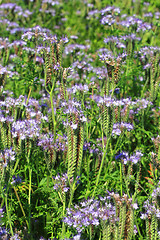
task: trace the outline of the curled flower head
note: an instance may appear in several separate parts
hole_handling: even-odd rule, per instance
[[[53,177],[53,178],[55,182],[53,189],[54,188],[57,192],[61,191],[59,192],[68,192],[69,189],[68,184],[68,177],[66,173],[62,175],[62,178],[59,174],[55,177]]]

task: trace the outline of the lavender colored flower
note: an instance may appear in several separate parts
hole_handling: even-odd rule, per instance
[[[49,132],[50,133],[45,134],[44,132],[44,134],[40,134],[38,138],[38,146],[42,146],[45,151],[46,151],[50,150],[49,151],[53,150],[58,151],[66,151],[66,147],[67,137],[65,135],[61,136],[62,135],[57,134],[57,137],[55,141],[54,140],[54,136],[53,134]]]
[[[124,152],[120,152],[122,153],[118,153],[115,157],[116,160],[121,159],[125,159],[123,158],[128,159],[128,153]]]
[[[135,151],[137,152],[130,156],[129,155],[127,152],[124,152],[118,153],[115,157],[116,160],[121,159],[124,164],[128,164],[126,163],[131,162],[134,164],[137,164],[140,160],[143,155],[140,151]]]
[[[137,99],[134,104],[136,106],[138,111],[142,109],[144,109],[148,107],[149,106],[153,105],[152,102],[149,101],[145,99]]]
[[[67,214],[65,218],[63,220],[69,227],[73,227],[77,232],[79,235],[83,233],[87,227],[92,226],[92,228],[99,226],[102,223],[106,223],[107,220],[113,224],[118,224],[119,219],[117,215],[116,206],[112,202],[116,202],[117,205],[122,204],[128,204],[132,207],[132,199],[129,199],[127,195],[125,193],[121,198],[120,195],[113,192],[108,192],[108,193],[104,198],[100,197],[99,200],[90,199],[83,201],[78,205],[75,205],[73,208],[67,209]]]
[[[104,39],[104,43],[109,43],[110,42],[114,43],[118,43],[119,40],[117,36],[110,36],[112,37],[108,37]]]
[[[84,143],[83,148],[84,151],[87,151],[94,156],[101,156],[102,152],[101,150],[102,148],[102,139],[97,139],[97,144],[95,144],[91,142],[87,143],[87,142]]]
[[[77,236],[76,234],[73,238],[73,240],[80,240],[81,236],[79,233]]]
[[[118,14],[120,14],[120,9],[114,6],[107,6],[107,7],[103,9],[100,11],[102,16],[106,15],[104,14],[109,14],[107,15],[111,14],[113,17],[117,15]]]
[[[138,205],[139,204],[135,203],[133,204],[132,205],[133,209],[137,210],[138,209]]]
[[[72,89],[73,93],[77,93],[75,92],[80,91],[84,92],[84,93],[89,91],[89,89],[87,85],[85,83],[84,85],[80,84],[79,85],[77,84],[73,86]]]
[[[155,18],[158,19],[160,18],[160,12],[155,12]]]
[[[140,31],[144,32],[148,30],[151,30],[152,29],[152,25],[148,23],[144,22],[140,24],[139,25],[137,29],[137,32],[141,32]]]
[[[14,151],[13,152],[11,147],[10,149],[6,149],[2,152],[0,154],[0,165],[3,167],[7,167],[7,166],[9,162],[12,163],[15,159],[15,155],[16,155]]]
[[[0,9],[14,9],[17,5],[14,3],[4,3],[0,5]]]
[[[156,200],[158,196],[159,198],[160,196],[160,181],[159,181],[156,188],[154,189],[153,190],[152,195],[151,195],[154,200]]]
[[[10,240],[21,240],[20,236],[17,234],[13,235],[15,236],[10,237]]]
[[[144,13],[143,16],[146,17],[151,17],[152,19],[153,15],[151,12],[147,12],[149,13]]]
[[[117,123],[113,124],[113,128],[112,133],[113,136],[120,135],[124,129],[125,130],[129,131],[133,130],[133,125],[129,123],[128,123],[120,122],[122,123]]]
[[[74,51],[84,50],[88,50],[90,46],[89,45],[75,44],[69,44],[65,47],[64,52],[65,55],[75,52]]]
[[[68,192],[69,188],[68,182],[68,178],[67,174],[63,174],[61,178],[59,174],[55,177],[53,177],[55,184],[54,182],[54,187],[53,187],[58,193],[59,191],[63,193],[65,192]]]
[[[79,206],[75,206],[75,210],[67,210],[68,215],[64,220],[65,223],[71,225],[76,229],[78,233],[81,233],[85,227],[88,227],[89,225],[98,226],[100,223],[100,219],[103,219],[104,215],[106,215],[106,213],[104,209],[105,207],[100,208],[99,201],[90,199],[91,200],[86,201],[81,203],[81,207]],[[107,208],[110,206],[106,206]],[[112,218],[111,216],[110,214],[110,218]],[[111,210],[110,213],[111,215]],[[107,213],[109,214],[109,212]],[[107,216],[109,217],[109,215]],[[114,213],[115,215],[115,212]]]
[[[125,41],[129,40],[136,41],[140,41],[141,39],[141,38],[136,36],[136,34],[132,33],[127,35],[121,36],[120,35],[119,39]]]
[[[3,215],[3,209],[1,207],[0,212],[0,216],[2,219]]]
[[[136,151],[136,153],[134,155],[130,156],[130,161],[134,164],[135,164],[140,160],[143,155],[140,151]]]
[[[144,69],[148,69],[152,66],[150,65],[152,64],[148,63],[142,68]]]
[[[42,0],[42,4],[47,3],[47,4],[51,4],[52,6],[57,5],[61,4],[60,3],[59,1],[51,0]]]
[[[11,178],[14,180],[10,183],[13,185],[14,185],[18,184],[22,182],[22,180],[19,175],[15,176],[15,175]]]
[[[157,202],[158,200],[156,199],[160,196],[159,185],[160,187],[160,182],[156,185],[158,186],[154,189],[153,190],[151,197],[144,202],[143,207],[145,211],[144,213],[141,213],[141,219],[145,219],[149,217],[150,216],[154,216],[158,219],[160,219],[160,212]]]
[[[71,127],[72,129],[76,130],[78,126],[76,125],[78,124],[73,124],[72,122]]]
[[[138,226],[134,225],[134,232],[133,230],[134,234],[135,236],[138,232],[137,227]]]
[[[0,226],[0,237],[4,237],[2,236],[7,235],[7,230],[3,227]]]
[[[29,120],[19,121],[13,122],[12,127],[12,131],[11,129],[12,135],[15,139],[17,136],[19,140],[19,138],[22,140],[28,137],[30,138],[34,138],[39,136],[40,134],[40,122],[39,120],[31,119],[27,119]]]

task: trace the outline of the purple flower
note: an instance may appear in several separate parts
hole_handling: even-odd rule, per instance
[[[112,136],[113,135],[114,136],[118,135],[119,136],[123,130],[125,130],[129,131],[133,129],[133,125],[129,124],[131,123],[126,123],[122,122],[121,123],[117,123],[113,124]]]
[[[21,183],[22,181],[22,180],[19,175],[15,176],[15,175],[12,177],[13,181],[11,183],[12,185]]]
[[[145,213],[146,214],[142,213],[141,214],[140,218],[145,220],[146,218],[147,220],[148,215]]]
[[[116,160],[124,158],[127,158],[128,156],[129,155],[125,152],[120,152],[122,153],[117,154],[115,157]]]
[[[70,188],[69,189],[68,177],[66,173],[62,175],[62,176],[61,178],[59,174],[55,177],[53,177],[54,181],[54,187],[53,187],[57,192],[61,192],[64,193],[68,192]]]
[[[18,234],[16,234],[9,239],[11,240],[20,240],[21,239]]]
[[[77,129],[77,124],[73,124],[72,122],[71,126],[74,130]]]
[[[133,209],[137,210],[138,209],[138,205],[139,204],[135,203],[133,204],[132,205]]]
[[[10,161],[11,165],[12,163],[15,159],[15,155],[16,155],[14,151],[13,152],[11,147],[10,149],[6,149],[2,152],[0,154],[0,165],[4,166],[2,167],[7,167],[7,166]]]
[[[0,235],[1,237],[7,234],[7,230],[3,227],[0,226]]]
[[[136,225],[134,225],[134,234],[135,236],[138,232]]]
[[[137,164],[140,160],[143,155],[140,151],[136,151],[136,153],[135,153],[131,156],[129,158],[129,154],[126,152],[122,152],[116,155],[115,157],[116,161],[117,159],[121,159],[125,165],[126,164],[129,162],[132,162],[133,164]]]
[[[73,240],[80,240],[81,236],[79,233],[77,236],[76,234],[73,238]]]

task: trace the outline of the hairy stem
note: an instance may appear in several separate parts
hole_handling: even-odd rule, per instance
[[[53,92],[51,92],[50,95],[51,108],[52,112],[52,118],[54,130],[54,141],[55,143],[56,131],[56,123],[54,111],[53,97]]]
[[[95,194],[95,192],[96,191],[99,181],[99,180],[102,170],[104,162],[108,148],[109,143],[110,139],[110,136],[107,140],[106,146],[103,154],[101,163],[99,171],[97,177],[96,182],[92,196],[93,198]]]
[[[7,215],[9,224],[12,237],[14,235],[11,221],[10,213],[8,207],[7,199],[7,195],[6,193],[5,200],[6,211]]]

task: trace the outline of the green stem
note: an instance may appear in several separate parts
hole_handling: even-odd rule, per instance
[[[31,94],[32,86],[31,86],[29,90],[28,97],[27,98],[26,105],[27,105]]]
[[[73,198],[75,190],[76,180],[75,180],[72,186],[71,191],[70,198],[68,206],[68,208],[70,208],[72,203]]]
[[[32,170],[30,166],[30,159],[31,149],[31,145],[30,143],[28,153],[26,158],[27,158],[28,167],[29,175],[29,186],[28,201],[29,210],[28,213],[28,222],[29,226],[28,231],[30,235],[31,231],[31,190],[32,176]]]
[[[125,174],[122,168],[122,175],[124,176],[121,176],[125,179],[124,180],[126,187],[127,194],[129,197],[130,199],[129,186],[128,188],[129,183],[128,185],[128,179],[126,179],[130,176],[127,172],[127,176],[125,176]],[[122,167],[123,169],[123,164]],[[121,162],[121,164],[122,164],[122,163]]]
[[[141,234],[138,223],[137,224],[136,216],[134,220],[136,221],[135,222],[139,236],[139,240],[143,240],[144,239],[142,235]]]
[[[93,198],[95,194],[95,192],[96,191],[99,181],[99,180],[103,166],[106,155],[107,152],[110,139],[111,135],[107,140],[107,141],[104,153],[103,154],[101,163],[99,171],[97,177],[96,182],[92,196]]]
[[[10,214],[8,207],[7,199],[7,195],[6,193],[5,200],[6,211],[9,223],[11,233],[12,237],[14,235],[11,221]]]
[[[51,92],[50,95],[51,106],[52,114],[52,118],[54,129],[54,141],[55,143],[56,131],[56,123],[54,111],[53,97],[53,92]]]
[[[63,213],[62,215],[64,218],[66,206],[66,195],[64,192],[63,203]],[[64,239],[66,230],[65,224],[63,221],[62,226],[62,230],[61,239]]]
[[[122,172],[122,163],[121,162],[119,163],[120,167],[120,185],[121,197],[123,193],[123,188],[122,183],[123,185]]]
[[[65,236],[65,229],[66,231],[65,227],[65,223],[63,221],[62,226],[62,232],[61,239],[63,240]]]
[[[89,193],[90,185],[90,157],[87,158],[86,156],[87,166],[87,194]],[[87,197],[88,197],[89,196],[87,196]]]
[[[28,222],[26,218],[26,214],[25,213],[22,205],[19,197],[17,191],[15,187],[13,187],[17,198],[19,204],[24,217],[26,222],[27,227],[29,228],[29,226]]]
[[[1,209],[3,207],[4,203],[5,196],[3,187],[2,182],[4,175],[4,168],[3,168],[0,182],[0,192],[2,197],[2,201],[0,207]]]
[[[29,190],[28,201],[29,209],[29,213],[28,218],[29,216],[29,222],[28,220],[29,224],[29,233],[31,233],[31,183],[32,177],[31,179],[32,175],[32,170],[29,166]]]
[[[92,240],[92,226],[90,224],[89,228],[89,232],[90,238],[88,239]]]
[[[19,161],[19,157],[18,157],[15,164],[14,168],[12,172],[12,176],[13,176],[17,168]]]
[[[142,129],[144,129],[144,109],[142,109]]]
[[[101,127],[102,133],[102,142],[103,152],[104,150],[104,138],[103,129]]]

